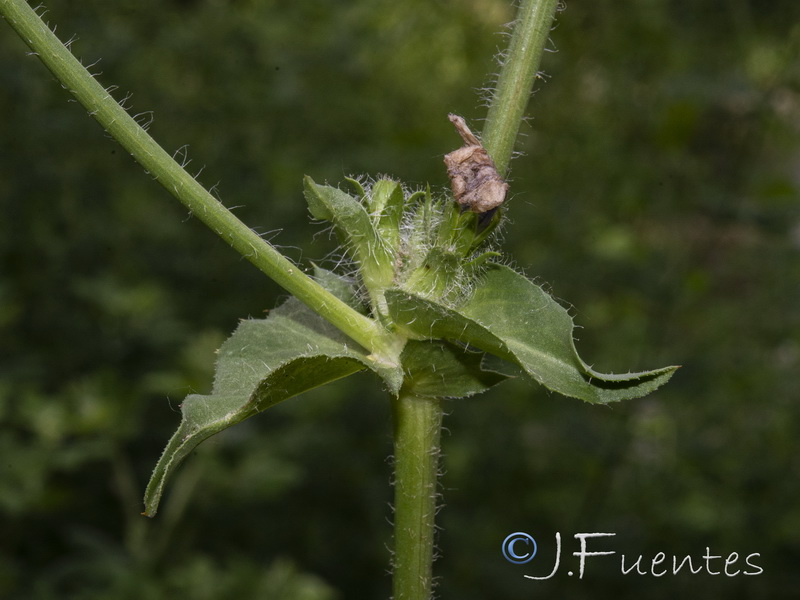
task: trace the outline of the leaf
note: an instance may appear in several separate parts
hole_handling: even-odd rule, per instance
[[[493,369],[485,369],[483,365],[485,354],[466,347],[444,342],[419,341],[411,340],[406,345],[401,356],[406,374],[402,390],[420,396],[440,398],[446,397],[461,398],[480,393],[509,377]]]
[[[359,201],[340,189],[325,185],[319,185],[308,176],[304,177],[304,194],[312,216],[317,219],[334,222],[339,221],[338,225],[349,226],[354,229],[353,234],[359,236],[369,235],[371,224],[369,217],[364,207]]]
[[[363,365],[353,359],[318,356],[294,358],[278,368],[262,380],[250,395],[189,395],[181,406],[183,416],[180,426],[169,442],[154,470],[145,495],[145,516],[155,516],[166,482],[185,458],[204,440],[290,397],[363,369]]]
[[[393,267],[394,261],[365,208],[359,201],[348,194],[334,187],[317,184],[307,175],[304,179],[304,194],[310,211],[315,218],[329,221],[333,223],[340,241],[345,244],[361,267],[360,271],[367,287],[371,291],[383,289],[391,283],[394,272]]]
[[[166,482],[186,456],[201,442],[213,435],[288,398],[369,367],[383,376],[393,393],[398,392],[403,376],[400,370],[381,369],[357,346],[353,344],[335,328],[293,298],[271,312],[267,319],[242,321],[236,331],[220,348],[215,381],[210,395],[189,395],[182,405],[182,420],[155,467],[145,495],[145,515],[155,515]]]
[[[493,265],[486,273],[468,300],[456,309],[398,290],[387,291],[386,298],[391,317],[398,326],[426,339],[449,339],[470,345],[517,364],[531,377],[552,391],[594,403],[605,403],[643,396],[665,383],[678,367],[668,367],[646,372],[622,374],[601,374],[590,368],[577,354],[572,336],[574,325],[566,310],[541,288],[523,276],[504,266]]]
[[[400,230],[405,204],[405,200],[402,187],[399,183],[389,179],[379,179],[371,187],[368,202],[373,221],[377,230],[390,252],[397,252],[400,244]]]

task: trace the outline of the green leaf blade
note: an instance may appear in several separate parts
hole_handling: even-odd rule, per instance
[[[270,313],[267,319],[241,321],[236,330],[220,349],[214,384],[210,395],[189,395],[181,406],[182,420],[155,467],[145,494],[145,516],[155,516],[166,483],[185,458],[204,440],[278,403],[312,389],[368,368],[380,375],[392,393],[398,393],[403,380],[403,372],[399,367],[391,368],[378,364],[358,346],[348,342],[348,337],[295,299],[291,299]]]
[[[372,297],[374,308],[382,308],[382,291],[390,285],[394,276],[394,260],[391,252],[365,207],[360,201],[339,189],[316,183],[307,175],[304,179],[304,192],[310,211],[315,218],[329,221],[334,224],[337,235],[360,266],[360,272],[364,282]]]
[[[468,348],[445,342],[416,341],[412,340],[407,343],[401,356],[406,374],[402,391],[418,396],[434,398],[462,398],[481,393],[510,377],[496,370],[484,369],[483,360],[486,354]]]
[[[352,358],[316,355],[299,357],[285,363],[263,378],[249,395],[242,394],[226,395],[220,394],[188,396],[181,406],[182,418],[180,426],[168,443],[153,472],[145,494],[145,515],[151,517],[155,515],[167,481],[187,456],[202,442],[214,435],[282,401],[314,388],[336,380],[364,369],[364,364]]]
[[[368,199],[370,211],[377,230],[390,252],[396,253],[399,249],[400,239],[400,231],[405,205],[405,199],[402,187],[398,182],[384,178],[375,182],[371,188]]]
[[[643,396],[664,384],[678,367],[669,367],[645,372],[622,374],[603,374],[593,370],[579,356],[575,348],[572,335],[574,327],[571,317],[549,294],[523,276],[506,267],[496,265],[488,270],[468,301],[456,309],[397,290],[387,292],[386,299],[395,322],[417,336],[427,339],[445,338],[468,344],[519,365],[529,376],[551,390],[592,403],[607,403]]]

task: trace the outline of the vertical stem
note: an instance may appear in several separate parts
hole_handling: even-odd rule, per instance
[[[505,175],[510,161],[520,124],[532,90],[559,0],[522,0],[509,47],[503,61],[495,92],[492,98],[481,140],[501,176]]]
[[[436,490],[439,460],[439,445],[442,417],[441,399],[428,398],[402,393],[393,401],[395,473],[394,550],[393,600],[430,600],[432,590],[432,568],[434,545],[434,524],[436,508]]]

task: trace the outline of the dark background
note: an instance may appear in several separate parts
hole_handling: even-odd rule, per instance
[[[574,307],[580,353],[599,370],[625,371],[683,364],[669,384],[648,398],[608,407],[590,406],[521,382],[509,382],[480,397],[447,403],[438,590],[443,598],[778,598],[796,597],[800,556],[800,397],[796,389],[800,350],[800,4],[795,0],[573,2],[561,13],[534,97],[513,168],[505,246],[516,265]],[[205,443],[181,470],[156,520],[138,516],[149,472],[179,420],[178,405],[187,393],[209,391],[215,350],[242,317],[261,315],[286,295],[194,219],[94,124],[4,24],[0,29],[0,548],[0,597],[45,599],[388,598],[391,426],[387,399],[371,376],[360,375],[286,403]],[[503,25],[514,17],[509,3],[497,0],[379,0],[348,2],[241,0],[50,0],[47,19],[80,56],[105,85],[116,84],[134,114],[153,110],[152,134],[171,153],[188,144],[190,168],[248,223],[305,266],[334,252],[335,244],[311,224],[300,192],[303,173],[335,184],[346,175],[387,173],[410,184],[447,185],[441,156],[460,144],[445,115],[461,113],[480,130],[482,88],[490,85]],[[692,556],[699,565],[706,548],[718,556],[758,554],[759,575],[621,575],[619,559]],[[525,567],[510,565],[499,554],[502,538],[520,529],[536,536],[541,554]],[[576,532],[615,532],[613,540],[594,540],[590,549],[618,551],[616,556],[589,558],[583,581],[573,575]],[[551,571],[555,532],[564,538],[561,572],[545,583],[523,579]]]

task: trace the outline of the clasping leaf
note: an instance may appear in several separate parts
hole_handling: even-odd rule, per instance
[[[574,324],[566,310],[541,288],[522,275],[505,266],[493,265],[482,278],[467,301],[455,308],[404,291],[394,290],[387,292],[386,298],[392,320],[413,335],[427,339],[446,339],[468,344],[516,364],[529,376],[551,390],[592,403],[605,403],[644,396],[665,383],[677,368],[673,366],[651,371],[625,374],[603,374],[595,371],[580,358],[574,346],[573,335]]]

